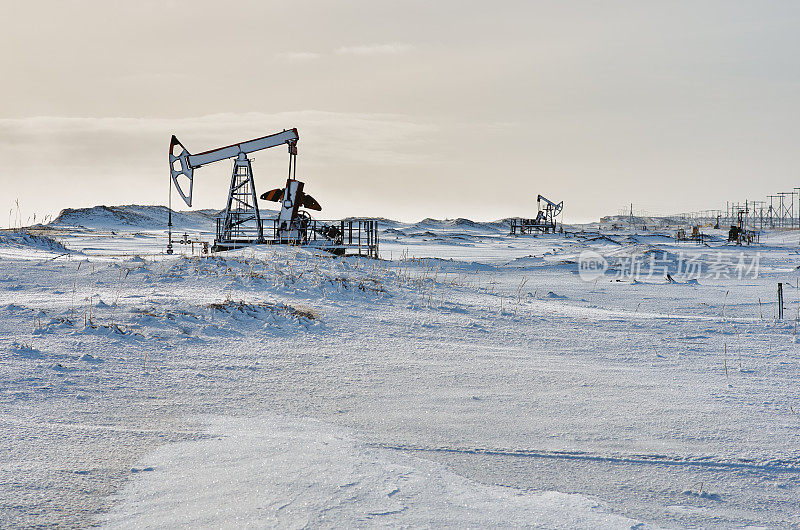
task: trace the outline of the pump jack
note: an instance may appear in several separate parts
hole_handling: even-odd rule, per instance
[[[187,206],[191,207],[192,201],[194,170],[208,164],[233,158],[233,168],[226,206],[223,215],[217,218],[216,236],[212,251],[227,250],[255,243],[309,245],[339,254],[353,253],[377,257],[378,234],[376,220],[350,219],[346,221],[316,221],[300,207],[321,212],[321,206],[314,198],[304,192],[304,183],[296,179],[296,165],[298,134],[297,129],[289,129],[275,134],[191,155],[174,134],[171,138],[169,153],[171,182]],[[289,172],[285,188],[272,190],[261,195],[261,199],[281,203],[281,209],[268,235],[258,205],[251,163],[248,154],[284,144],[288,145],[289,157]],[[171,254],[171,220],[170,216],[170,239],[167,252]]]
[[[563,201],[556,203],[553,202],[539,194],[537,198],[537,206],[538,212],[536,222],[542,225],[553,232],[555,232],[556,226],[556,217],[560,214],[563,209]],[[541,202],[545,203],[544,210],[541,206]]]
[[[299,136],[296,129],[290,129],[279,133],[191,155],[174,134],[171,139],[169,154],[171,177],[177,191],[187,205],[191,207],[192,199],[194,170],[211,163],[233,158],[234,162],[230,186],[224,216],[218,222],[217,238],[214,243],[215,249],[223,249],[235,246],[239,243],[254,241],[259,243],[264,242],[263,225],[257,201],[251,163],[247,155],[254,152],[284,144],[288,145],[290,160],[290,171],[296,159]],[[181,179],[188,188],[188,194],[181,185]]]
[[[548,233],[549,232],[555,233],[557,225],[557,217],[561,214],[564,205],[563,201],[556,203],[539,194],[537,198],[537,217],[534,219],[516,218],[511,220],[511,235],[524,234],[528,234],[536,232]],[[542,208],[542,202],[546,204]]]

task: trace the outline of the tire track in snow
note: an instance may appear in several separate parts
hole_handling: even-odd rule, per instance
[[[800,474],[800,461],[795,459],[777,459],[766,461],[757,461],[746,459],[725,460],[714,457],[686,457],[652,454],[617,455],[592,453],[577,451],[554,451],[530,449],[511,450],[507,449],[440,447],[431,447],[377,443],[369,443],[368,446],[403,452],[442,453],[483,456],[506,456],[511,457],[586,461],[625,465],[645,465],[676,466],[736,470],[743,470]]]
[[[63,429],[76,430],[103,431],[117,432],[135,434],[183,435],[194,436],[203,436],[201,431],[180,430],[164,428],[165,429],[133,427],[84,423],[25,420],[24,419],[6,416],[0,417],[0,423],[9,424],[33,428],[46,428],[59,430]]]
[[[480,287],[484,296],[494,299],[510,299],[507,315],[516,316],[512,311],[522,308],[530,316],[541,317],[588,319],[594,321],[633,322],[670,321],[744,324],[764,323],[765,319],[757,317],[747,317],[707,315],[678,313],[664,313],[648,311],[635,311],[582,306],[561,301],[555,301],[539,298],[532,300],[525,300],[520,304],[514,304],[514,298],[497,293],[492,293]],[[478,301],[469,303],[462,300],[459,305],[469,310],[483,313],[497,311],[497,303],[482,303]],[[525,316],[525,312],[520,315]]]

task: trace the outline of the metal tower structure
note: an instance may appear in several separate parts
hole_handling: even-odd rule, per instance
[[[260,213],[258,206],[251,164],[245,153],[240,152],[234,161],[231,182],[223,220],[221,239],[228,242],[247,241],[263,242],[263,230]]]
[[[770,202],[768,212],[768,219],[770,228],[775,228],[776,224],[777,214],[773,203],[777,196],[778,195],[768,195],[769,201]]]
[[[794,191],[789,192],[778,192],[778,197],[779,201],[778,206],[778,211],[779,227],[794,226],[794,196],[798,193]]]
[[[796,216],[797,222],[797,226],[800,227],[800,188],[796,187],[794,188],[793,189],[793,194],[796,194],[798,197],[798,203],[797,218]],[[794,218],[793,218],[793,224],[794,222]]]

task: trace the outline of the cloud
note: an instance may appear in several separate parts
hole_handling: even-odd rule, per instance
[[[413,146],[420,145],[435,127],[403,115],[389,114],[346,113],[306,110],[268,114],[255,112],[245,113],[225,113],[177,119],[151,118],[94,118],[38,117],[0,120],[0,168],[11,168],[18,165],[20,157],[35,166],[55,166],[62,168],[87,165],[105,168],[119,164],[138,161],[138,165],[162,164],[170,134],[175,133],[191,151],[199,151],[273,133],[286,128],[298,127],[301,138],[300,146],[315,163],[335,164],[339,163],[396,164],[422,162]]]
[[[302,63],[309,62],[333,55],[346,56],[380,56],[399,55],[407,53],[414,49],[413,45],[402,43],[385,43],[381,44],[374,44],[350,46],[343,46],[335,49],[331,52],[323,52],[325,53],[304,51],[300,52],[281,52],[274,55],[275,59],[288,63]]]
[[[346,206],[352,204],[348,191],[388,171],[417,172],[420,166],[430,163],[431,153],[424,148],[437,127],[403,115],[306,111],[272,113],[227,113],[175,119],[157,118],[96,118],[38,117],[0,120],[0,188],[4,189],[0,207],[7,207],[18,197],[25,210],[54,214],[63,208],[100,204],[163,203],[166,196],[168,172],[167,154],[170,135],[177,135],[190,152],[198,152],[296,127],[300,135],[299,177],[308,177],[326,201],[326,212],[331,204],[340,206],[348,216]],[[230,163],[219,162],[208,166],[195,176],[196,207],[219,207],[230,172]],[[276,148],[253,156],[257,161],[259,186],[277,185],[285,177],[286,149]]]
[[[275,57],[279,60],[287,62],[304,62],[316,60],[322,56],[322,54],[314,52],[284,52],[278,53]]]
[[[376,44],[349,46],[338,47],[335,51],[336,54],[341,55],[372,56],[377,55],[398,55],[410,52],[415,48],[412,45],[403,43],[386,43],[382,44]]]

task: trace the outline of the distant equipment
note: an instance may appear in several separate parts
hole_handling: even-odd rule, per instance
[[[676,241],[693,241],[699,244],[703,244],[708,239],[711,237],[703,233],[699,225],[693,225],[691,228],[691,234],[687,236],[685,228],[679,228],[676,233],[675,237]]]
[[[317,247],[338,254],[347,253],[377,257],[378,247],[377,221],[369,219],[349,219],[345,221],[316,221],[303,208],[321,212],[321,206],[314,198],[304,192],[304,183],[295,179],[298,135],[297,129],[290,129],[274,134],[192,155],[173,134],[171,138],[169,152],[171,182],[187,205],[192,206],[194,170],[208,164],[233,158],[233,170],[225,210],[216,220],[216,235],[212,251],[229,250],[251,244],[291,244]],[[279,202],[281,206],[277,219],[263,220],[259,208],[249,153],[287,144],[289,155],[289,172],[285,187],[264,193],[260,199]],[[167,253],[171,253],[171,211],[170,207],[170,240]]]
[[[744,244],[748,245],[759,242],[760,238],[759,232],[755,230],[747,229],[747,217],[748,211],[745,209],[740,209],[736,212],[737,216],[737,223],[734,225],[730,225],[728,236],[728,242],[740,245]]]
[[[536,218],[532,219],[520,218],[511,219],[511,235],[520,235],[536,233],[555,233],[557,226],[557,218],[563,210],[563,201],[556,203],[539,194],[537,198],[537,206],[538,212]],[[544,207],[541,206],[544,202]]]

